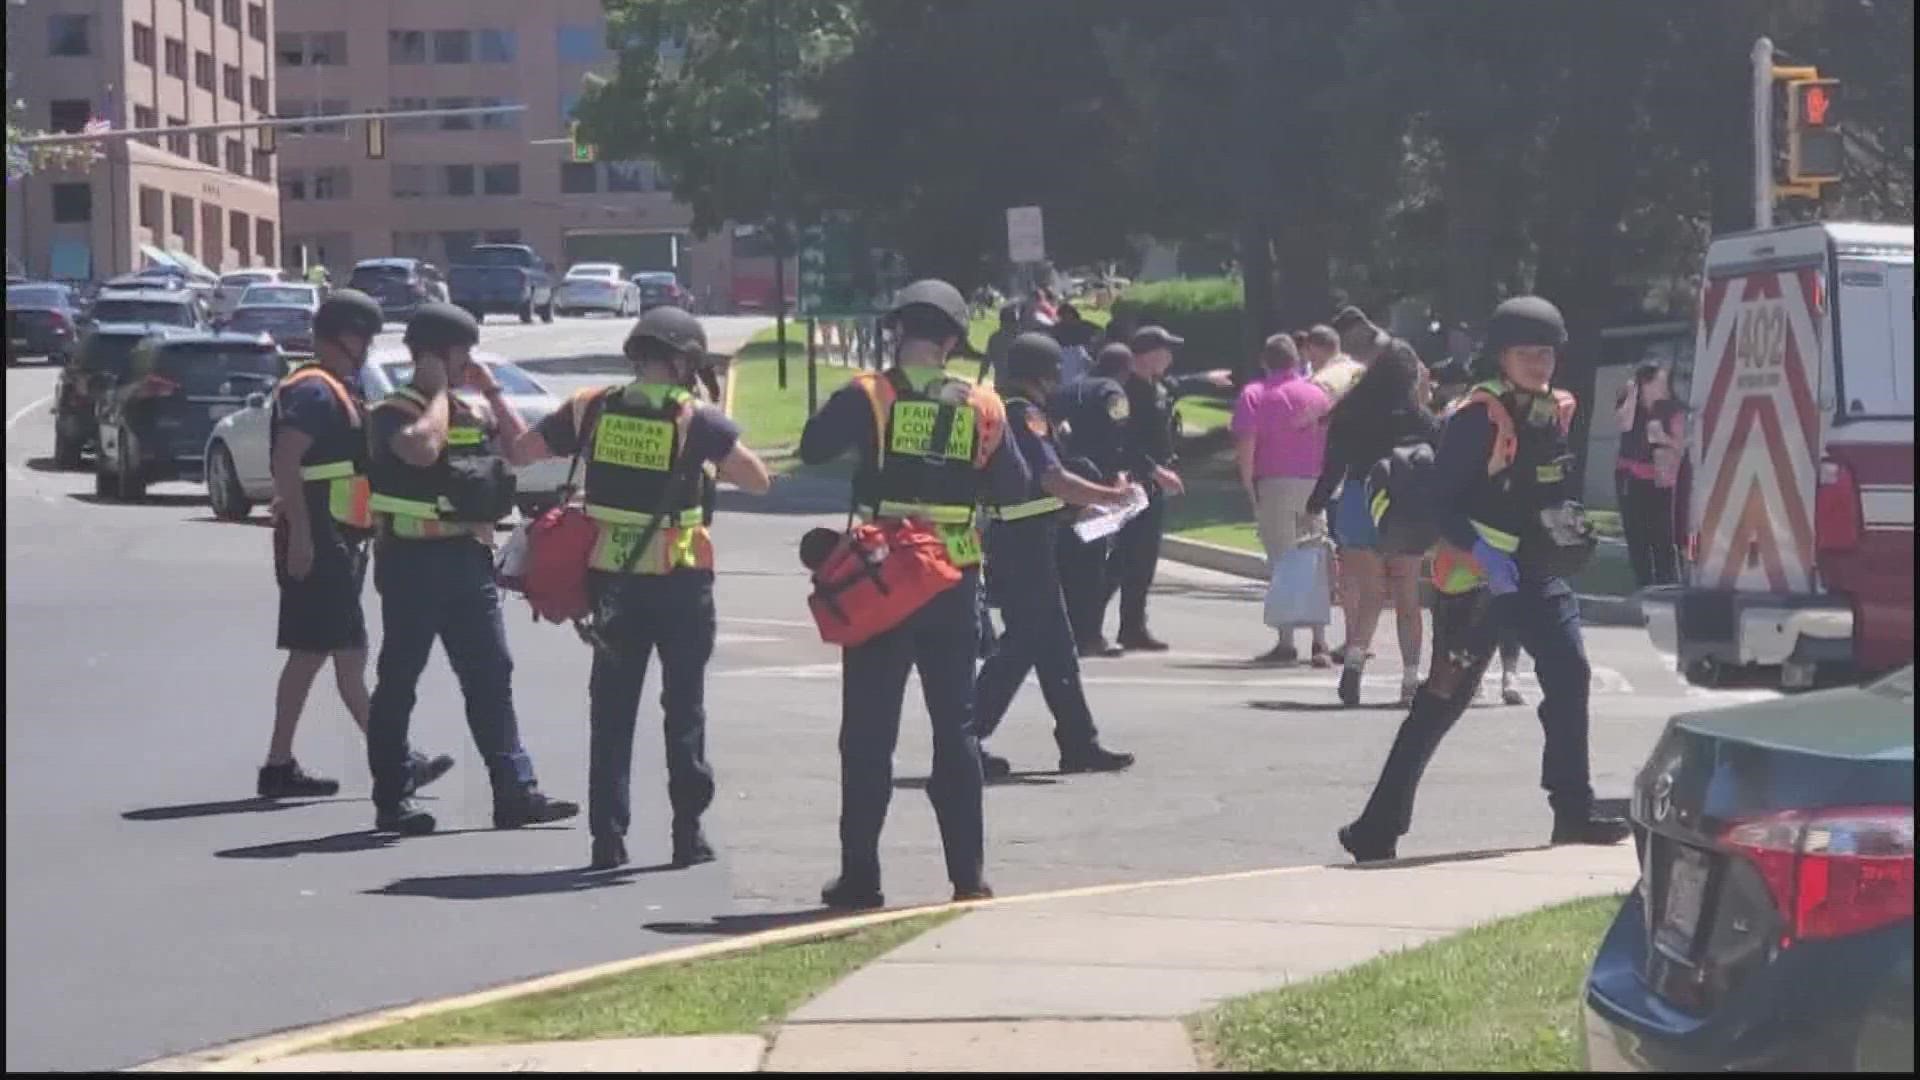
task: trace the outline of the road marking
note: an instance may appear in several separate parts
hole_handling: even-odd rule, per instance
[[[777,643],[784,642],[783,638],[771,636],[719,632],[715,639],[717,644]]]
[[[1167,675],[1118,675],[1090,674],[1083,670],[1082,683],[1087,686],[1130,686],[1187,687],[1234,690],[1241,687],[1332,692],[1337,682],[1332,673],[1303,673],[1257,678],[1235,677],[1236,672],[1224,672],[1213,678]],[[711,672],[716,677],[824,680],[840,677],[841,666],[838,662],[734,668]],[[1592,669],[1591,693],[1609,695],[1632,695],[1635,691],[1629,680],[1615,669],[1597,666]],[[1374,672],[1362,677],[1362,686],[1396,690],[1400,684],[1399,671]],[[1533,672],[1517,672],[1515,682],[1524,690],[1532,690],[1536,700],[1541,688]],[[1498,674],[1489,674],[1481,684],[1497,693],[1499,685]]]
[[[54,398],[54,394],[48,394],[16,411],[6,422],[6,431],[11,432],[18,422],[30,413],[52,402]]]
[[[727,623],[802,628],[811,629],[815,627],[814,622],[803,620],[728,616],[723,621]]]

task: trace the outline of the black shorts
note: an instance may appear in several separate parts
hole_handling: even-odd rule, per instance
[[[280,591],[277,644],[282,650],[321,653],[367,649],[368,633],[361,598],[367,560],[365,543],[344,540],[332,534],[324,544],[316,539],[313,569],[303,581],[293,581],[285,573],[286,529],[277,523],[274,530],[275,575]]]

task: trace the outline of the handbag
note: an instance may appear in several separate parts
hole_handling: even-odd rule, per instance
[[[1327,625],[1331,616],[1330,553],[1328,545],[1319,542],[1296,546],[1283,553],[1273,563],[1269,588],[1264,607],[1264,623],[1274,629]]]

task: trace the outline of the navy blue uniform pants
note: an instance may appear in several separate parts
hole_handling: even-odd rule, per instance
[[[437,540],[387,540],[377,550],[374,569],[375,585],[382,599],[382,638],[370,708],[367,743],[375,807],[383,809],[400,803],[411,776],[408,732],[418,684],[436,639],[440,641],[461,688],[471,737],[487,766],[496,802],[519,797],[536,784],[531,760],[521,742],[511,691],[512,660],[507,645],[491,550],[472,538]]]
[[[1463,714],[1498,647],[1503,628],[1508,628],[1533,658],[1543,697],[1537,711],[1544,734],[1541,782],[1556,815],[1584,818],[1592,807],[1588,745],[1590,668],[1584,649],[1577,598],[1563,580],[1522,584],[1520,591],[1495,598],[1486,589],[1436,598],[1434,648],[1431,669],[1398,733],[1374,791],[1357,825],[1370,838],[1395,839],[1409,831],[1416,788],[1440,741]]]
[[[1112,554],[1109,560],[1106,599],[1110,599],[1116,589],[1120,595],[1119,637],[1145,634],[1147,600],[1155,575],[1164,530],[1165,496],[1156,489],[1150,493],[1147,507],[1115,534]]]
[[[1053,553],[1055,524],[1045,518],[990,525],[987,550],[991,586],[1005,626],[995,649],[982,664],[974,687],[976,735],[983,740],[993,735],[1029,672],[1037,671],[1043,697],[1055,721],[1055,739],[1063,752],[1085,748],[1097,742],[1097,734],[1081,682],[1076,647]]]
[[[1071,527],[1058,529],[1056,545],[1058,573],[1074,640],[1081,644],[1092,643],[1101,637],[1106,605],[1110,595],[1107,589],[1107,567],[1112,545],[1110,537],[1086,543],[1081,540]]]
[[[712,770],[705,757],[706,717],[704,699],[706,669],[714,648],[716,629],[712,571],[684,571],[663,575],[619,575],[596,572],[589,578],[592,595],[608,614],[600,626],[601,647],[594,649],[590,687],[589,827],[593,836],[623,837],[632,821],[630,795],[633,743],[649,662],[657,653],[661,667],[663,720],[669,800],[676,823],[695,824],[712,801],[715,788]]]
[[[927,788],[942,839],[950,882],[961,888],[981,883],[984,857],[983,782],[978,744],[972,730],[975,657],[978,640],[978,570],[968,570],[959,584],[941,593],[897,628],[843,652],[842,722],[839,743],[842,768],[842,805],[839,825],[843,876],[866,884],[879,882],[878,844],[893,789],[893,761],[909,672],[917,669],[933,731],[933,760]]]

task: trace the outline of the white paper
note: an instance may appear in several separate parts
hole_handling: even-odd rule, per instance
[[[1130,485],[1128,502],[1118,506],[1096,506],[1088,508],[1081,519],[1073,525],[1075,532],[1083,542],[1091,542],[1112,535],[1145,510],[1148,504],[1148,497],[1142,485],[1135,483]]]

